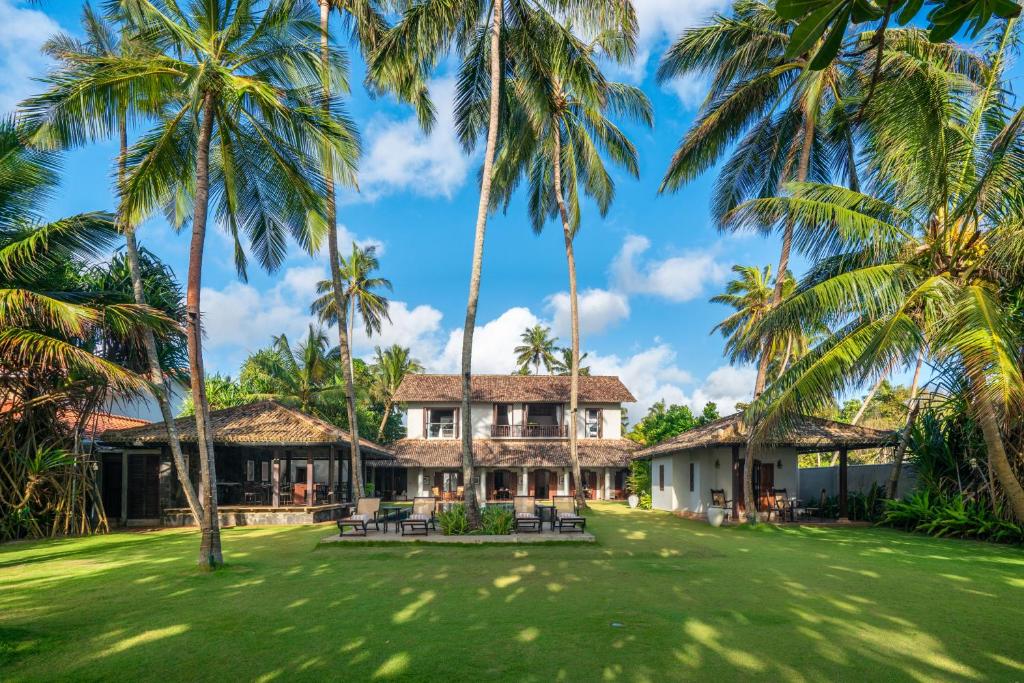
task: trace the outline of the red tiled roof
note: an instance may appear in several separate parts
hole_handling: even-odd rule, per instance
[[[568,402],[570,393],[570,377],[549,375],[473,375],[472,380],[472,400],[484,402]],[[405,377],[396,394],[396,400],[401,403],[430,401],[449,402],[461,401],[462,395],[461,379],[459,375],[412,374]],[[587,403],[611,403],[636,402],[635,398],[616,376],[584,376],[579,378],[579,401]]]
[[[490,467],[500,466],[561,467],[570,465],[568,440],[528,439],[489,439],[477,438],[473,440],[474,461],[477,466]],[[396,465],[407,467],[461,467],[461,441],[457,439],[415,439],[405,438],[392,444]],[[640,446],[634,442],[624,439],[579,439],[578,452],[581,465],[587,467],[626,467],[632,455]],[[386,465],[388,461],[382,461],[378,464]]]
[[[320,419],[273,401],[263,401],[210,412],[214,443],[257,446],[306,446],[339,444],[348,442],[350,438],[348,432]],[[167,439],[165,426],[162,422],[126,429],[113,429],[102,434],[102,440],[112,443],[164,443]],[[196,442],[196,427],[194,417],[185,417],[175,420],[180,440],[187,442]],[[360,438],[361,447],[379,453],[388,454],[387,448],[368,440]]]
[[[826,450],[841,448],[871,448],[891,444],[895,437],[894,433],[804,415],[781,437],[775,439],[768,445],[794,447],[803,451]],[[682,433],[657,445],[636,452],[635,457],[642,458],[691,449],[724,446],[745,446],[748,441],[748,431],[740,412],[708,423]]]

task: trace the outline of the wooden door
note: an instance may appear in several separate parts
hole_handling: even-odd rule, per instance
[[[774,464],[770,462],[766,463],[757,462],[755,472],[757,479],[754,485],[758,500],[758,509],[763,511],[770,507],[772,498],[772,491],[774,487],[774,474],[775,468]]]
[[[122,513],[122,458],[123,454],[105,454],[102,458],[102,487],[101,496],[106,516],[110,520],[120,520]]]
[[[148,454],[144,455],[136,454],[128,456],[128,519],[155,519],[160,517],[159,502],[159,476],[160,456]]]
[[[549,486],[550,482],[549,472],[545,470],[538,470],[533,474],[534,480],[534,487],[536,499],[548,499],[550,496]]]

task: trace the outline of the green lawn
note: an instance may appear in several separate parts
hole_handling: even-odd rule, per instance
[[[267,680],[488,678],[543,681],[560,680],[772,679],[791,680],[1024,680],[1024,550],[873,529],[717,529],[662,513],[631,511],[621,505],[603,504],[594,507],[589,523],[599,543],[567,546],[317,546],[330,527],[238,528],[223,533],[229,568],[202,575],[191,566],[198,540],[193,532],[170,530],[0,547],[0,680]]]

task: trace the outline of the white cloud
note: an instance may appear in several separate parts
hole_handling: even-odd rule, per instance
[[[674,302],[688,301],[703,295],[706,285],[723,281],[728,269],[715,261],[713,255],[704,251],[693,251],[659,261],[642,259],[652,244],[647,238],[639,235],[628,235],[611,266],[611,275],[616,288],[626,293],[649,294],[659,296]]]
[[[665,83],[664,89],[675,95],[686,110],[695,110],[700,107],[707,95],[710,85],[706,77],[699,75],[686,75]]]
[[[403,191],[430,197],[441,196],[450,198],[464,182],[469,171],[471,159],[464,154],[455,132],[453,117],[455,82],[451,77],[430,82],[430,90],[436,104],[438,116],[433,131],[427,136],[420,129],[415,116],[397,120],[379,116],[370,121],[366,134],[368,141],[366,154],[360,165],[359,182],[363,199],[372,201],[383,195]]]
[[[621,293],[596,288],[584,290],[578,293],[578,299],[581,334],[600,333],[629,317],[630,313],[628,298]],[[556,336],[568,338],[571,334],[571,312],[568,292],[559,292],[549,297],[546,301],[547,308],[552,314],[552,326]],[[567,339],[562,341],[569,344]]]
[[[701,409],[706,402],[713,401],[718,405],[719,411],[722,415],[733,413],[737,402],[749,402],[752,397],[757,371],[753,366],[722,366],[711,372],[700,387],[695,389],[688,404],[695,410]]]
[[[472,360],[473,372],[479,374],[504,374],[512,372],[515,368],[513,348],[520,343],[520,336],[523,330],[540,322],[536,316],[526,307],[515,307],[507,310],[497,318],[475,328],[473,339],[473,356]],[[429,369],[436,372],[460,372],[463,335],[462,327],[451,332],[441,356]]]
[[[419,305],[411,308],[405,301],[392,301],[389,308],[390,322],[384,321],[380,334],[368,337],[363,327],[357,324],[354,334],[354,351],[357,356],[369,358],[375,346],[385,347],[395,344],[410,348],[413,357],[425,364],[437,356],[439,352],[442,314],[439,310],[428,305]]]
[[[43,12],[19,6],[10,0],[0,0],[0,57],[0,72],[4,73],[0,81],[0,113],[12,112],[21,100],[41,90],[42,86],[31,79],[44,75],[50,60],[40,52],[41,45],[51,36],[61,30],[60,26]]]
[[[353,242],[363,250],[371,246],[376,247],[376,254],[379,258],[384,253],[385,245],[383,241],[372,237],[359,237],[345,225],[340,223],[337,226],[339,251],[343,255],[349,254],[351,250],[351,245]],[[327,250],[325,245],[323,252]]]

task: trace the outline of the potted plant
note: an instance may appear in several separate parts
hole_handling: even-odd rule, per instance
[[[706,512],[708,523],[713,527],[720,527],[726,518],[726,509],[720,506],[708,506]]]

